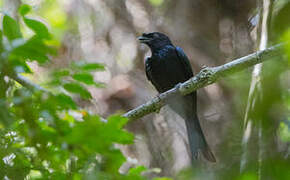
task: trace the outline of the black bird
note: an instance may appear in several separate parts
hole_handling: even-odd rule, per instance
[[[164,92],[172,88],[178,84],[184,82],[189,79],[193,76],[193,72],[189,61],[186,55],[183,50],[179,47],[175,47],[167,36],[159,32],[155,32],[151,33],[144,33],[137,39],[142,43],[148,45],[152,53],[151,57],[147,57],[145,61],[145,67],[146,75],[148,79],[155,87],[159,93]],[[173,99],[169,100],[169,106],[182,117],[185,121],[191,153],[191,158],[193,163],[197,159],[198,153],[200,150],[204,156],[208,161],[215,162],[215,158],[208,145],[205,138],[200,125],[197,114],[197,102],[196,91],[190,94],[185,96],[178,96]]]

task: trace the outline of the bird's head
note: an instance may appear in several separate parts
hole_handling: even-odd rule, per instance
[[[150,33],[143,33],[142,36],[138,37],[138,41],[139,39],[140,43],[143,43],[149,46],[151,50],[155,50],[160,49],[167,45],[172,45],[171,41],[170,40],[166,35],[159,32],[154,32]]]

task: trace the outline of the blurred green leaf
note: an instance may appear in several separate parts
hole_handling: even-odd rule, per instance
[[[58,105],[60,105],[62,108],[67,109],[76,109],[77,107],[75,103],[70,96],[68,96],[64,94],[59,94],[54,97],[56,98]]]
[[[129,144],[133,143],[134,138],[133,134],[130,133],[122,129],[127,124],[128,120],[128,119],[119,115],[114,115],[109,117],[108,116],[107,128],[108,128],[104,133],[105,136],[112,138],[112,141],[122,144]]]
[[[1,53],[4,49],[3,44],[3,34],[1,30],[0,31],[0,51]],[[1,69],[1,65],[0,63],[0,67]]]
[[[279,133],[280,139],[284,142],[290,142],[290,129],[289,127],[290,123],[290,119],[288,120],[285,121],[285,122],[281,122],[279,128]],[[285,123],[286,121],[288,123]]]
[[[289,29],[283,33],[282,38],[281,36],[281,41],[284,42],[289,42],[287,43],[286,43],[284,47],[284,51],[287,56],[288,60],[288,64],[290,65],[290,42],[289,44],[290,40],[290,26]]]
[[[107,150],[112,148],[113,143],[117,143],[126,144],[132,143],[134,138],[132,134],[122,129],[120,125],[124,125],[124,118],[119,116],[115,116],[112,118],[114,122],[109,123],[110,120],[108,120],[108,123],[102,122],[98,116],[94,115],[86,115],[83,122],[76,122],[75,126],[72,130],[70,134],[65,138],[68,143],[82,145],[93,150],[93,152],[106,153],[112,153]],[[120,119],[120,123],[117,122],[118,119]]]
[[[9,113],[9,108],[7,107],[7,103],[3,100],[5,99],[0,99],[0,128],[3,125],[10,125],[13,121],[12,115],[13,115],[10,111]]]
[[[18,38],[21,38],[22,36],[21,34],[19,25],[14,19],[7,15],[4,15],[3,20],[3,32],[4,34],[10,41]]]
[[[109,149],[108,151],[104,153],[104,160],[103,167],[105,171],[106,172],[114,174],[119,172],[118,171],[120,167],[126,160],[126,159],[122,153],[119,149]]]
[[[247,172],[241,175],[241,176],[236,179],[238,180],[258,180],[258,178],[257,174],[256,174],[252,172]]]
[[[119,129],[123,128],[127,123],[128,122],[128,118],[122,117],[124,116],[117,115],[113,115],[107,118],[108,120],[108,125],[112,126]]]
[[[91,85],[95,84],[94,79],[92,75],[88,73],[77,73],[75,74],[71,77],[74,77],[72,78],[80,82],[82,82],[86,84]]]
[[[77,83],[67,83],[63,85],[64,89],[72,93],[79,94],[82,98],[87,99],[93,98],[92,97],[89,91],[81,85]]]
[[[101,71],[105,70],[105,69],[104,65],[97,63],[86,63],[88,64],[83,64],[85,65],[81,66],[82,70],[87,71],[98,71],[96,70]]]
[[[157,7],[158,6],[162,5],[162,4],[164,0],[149,0],[150,4]]]
[[[14,58],[13,60],[12,58],[10,62],[9,60],[9,64],[13,69],[16,73],[32,73],[31,69],[30,68],[25,61],[22,60],[18,58]]]
[[[60,69],[62,70],[58,70],[53,72],[53,76],[56,78],[60,78],[63,77],[71,75],[70,74],[70,70],[68,69]]]
[[[42,9],[41,13],[49,22],[51,26],[55,28],[55,30],[57,30],[65,28],[67,21],[67,15],[65,11],[65,10],[61,4],[61,2],[57,1],[53,1],[53,4],[52,1],[45,1],[42,7]]]
[[[284,2],[280,4],[282,4],[274,15],[273,20],[272,26],[273,32],[272,34],[276,36],[279,36],[275,38],[280,38],[281,34],[285,31],[290,27],[290,23],[289,19],[290,15],[290,1],[282,1]],[[279,1],[277,2],[282,2],[280,1]]]
[[[128,175],[140,175],[142,172],[147,170],[147,168],[143,166],[138,166],[134,168],[131,168],[128,173]]]
[[[71,65],[78,70],[85,71],[101,71],[105,70],[105,66],[103,64],[97,63],[89,63],[82,61],[77,61],[79,62],[75,62]]]
[[[20,16],[21,15],[23,16],[30,12],[31,8],[28,4],[22,4],[19,9]]]
[[[28,27],[34,31],[39,38],[50,39],[51,37],[51,36],[47,28],[42,22],[32,19],[31,19],[24,17],[23,19],[25,23]]]
[[[23,44],[13,49],[10,55],[13,57],[18,57],[30,60],[32,61],[35,60],[40,63],[43,63],[49,60],[48,55],[49,54],[55,54],[55,50],[53,48],[46,46],[42,40],[34,36],[28,40]]]
[[[158,178],[153,178],[153,180],[174,180],[172,178],[164,177],[156,177]]]

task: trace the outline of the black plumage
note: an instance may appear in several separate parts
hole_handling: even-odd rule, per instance
[[[141,43],[148,45],[152,53],[151,57],[147,57],[145,63],[145,67],[146,75],[148,79],[160,93],[164,92],[172,88],[179,83],[184,82],[189,79],[193,76],[193,72],[189,61],[186,55],[183,50],[179,47],[175,47],[167,36],[161,33],[157,32],[151,33],[145,33],[140,37],[138,38]],[[210,161],[215,162],[215,158],[208,145],[201,129],[197,114],[197,106],[196,91],[188,95],[175,97],[169,101],[169,106],[182,117],[185,121],[188,137],[191,154],[192,161],[197,160],[198,152],[201,151],[206,159]]]

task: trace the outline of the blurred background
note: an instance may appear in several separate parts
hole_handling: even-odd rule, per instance
[[[203,66],[217,66],[246,55],[257,50],[257,29],[258,19],[257,15],[259,4],[256,0],[182,0],[178,1],[168,0],[29,0],[5,0],[0,3],[4,10],[11,13],[21,2],[31,5],[33,10],[30,15],[46,24],[49,28],[54,38],[47,43],[58,47],[58,55],[52,58],[52,63],[41,66],[31,63],[31,67],[35,73],[34,78],[38,82],[43,82],[47,78],[44,74],[52,69],[67,67],[71,62],[83,60],[105,64],[106,71],[93,73],[95,80],[106,84],[104,88],[99,89],[92,87],[88,88],[94,98],[91,102],[78,100],[80,106],[104,117],[116,113],[123,113],[144,103],[158,94],[146,78],[144,70],[144,58],[151,55],[148,47],[140,44],[136,39],[144,32],[158,31],[167,34],[175,45],[182,47],[189,58],[193,69],[198,73]],[[252,69],[248,69],[225,78],[219,82],[198,90],[198,113],[205,136],[217,159],[217,163],[208,163],[200,157],[204,169],[211,170],[232,170],[231,172],[238,172],[242,153],[241,144],[243,133],[243,126],[251,78]],[[126,171],[137,164],[152,168],[161,168],[159,175],[172,176],[190,165],[189,152],[185,126],[183,120],[168,108],[164,107],[158,114],[151,114],[138,120],[129,123],[125,128],[135,134],[134,144],[128,146],[120,145],[121,150],[127,158],[127,162],[121,167],[120,171]],[[271,112],[267,119],[272,120],[275,131],[279,129],[281,120],[290,123],[285,114],[285,108],[279,108],[280,94],[289,88],[289,69],[284,69],[279,66],[275,72],[282,72],[272,80],[267,81],[267,87],[278,95],[275,100],[277,105],[267,110]],[[286,130],[283,136],[287,139],[282,142],[278,132],[272,137],[274,145],[264,147],[273,154],[289,159],[289,130],[286,124]],[[257,151],[256,145],[258,133],[253,133],[249,149],[251,156],[255,162]],[[284,77],[285,87],[274,89],[282,84],[278,80]],[[32,32],[24,27],[23,32],[28,38]],[[267,61],[266,68],[275,69],[272,63]],[[268,76],[273,77],[269,71],[265,71]]]

